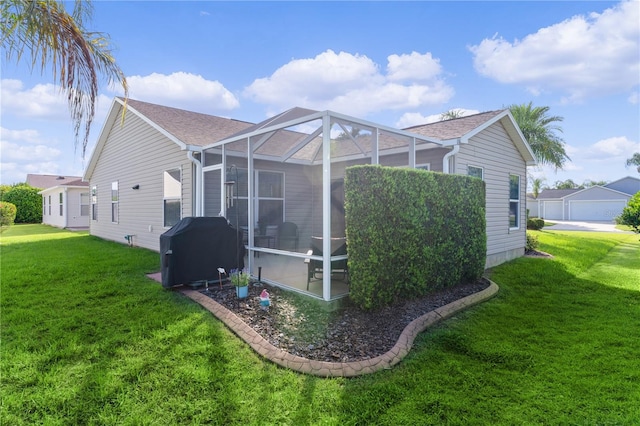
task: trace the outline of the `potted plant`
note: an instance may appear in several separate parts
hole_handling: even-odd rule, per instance
[[[231,271],[230,278],[232,283],[236,289],[236,294],[238,298],[246,298],[248,295],[248,287],[250,280],[250,275],[247,271],[235,269]]]

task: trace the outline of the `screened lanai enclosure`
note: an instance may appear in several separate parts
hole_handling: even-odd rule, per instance
[[[270,284],[288,288],[330,301],[348,294],[348,274],[344,269],[347,257],[345,246],[344,176],[346,167],[357,164],[377,164],[389,166],[420,168],[447,172],[448,154],[452,153],[452,145],[424,136],[379,125],[333,112],[294,108],[227,138],[204,147],[197,172],[195,210],[198,216],[224,216],[235,227],[243,230],[248,255],[245,263],[252,275]],[[312,240],[317,247],[312,253]]]

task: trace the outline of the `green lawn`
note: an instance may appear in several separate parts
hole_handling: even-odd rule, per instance
[[[1,234],[0,340],[0,425],[43,424],[156,425],[185,424],[369,425],[465,424],[517,424],[638,425],[640,417],[640,245],[637,235],[569,232],[546,230],[536,232],[543,251],[553,254],[555,259],[522,258],[491,270],[491,277],[502,289],[495,298],[458,315],[419,336],[408,358],[391,370],[353,379],[322,379],[286,371],[260,358],[205,310],[176,293],[164,290],[144,274],[160,269],[157,253],[38,225],[15,225]]]

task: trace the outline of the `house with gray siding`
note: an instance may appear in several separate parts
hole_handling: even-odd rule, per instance
[[[403,129],[398,129],[330,111],[316,111],[294,108],[257,124],[191,112],[138,101],[115,98],[84,176],[91,190],[91,235],[155,250],[159,250],[159,236],[181,218],[192,216],[224,216],[234,225],[245,230],[249,270],[269,283],[295,289],[329,300],[348,293],[348,286],[335,282],[330,274],[300,290],[298,283],[306,283],[304,268],[311,237],[320,237],[323,242],[323,255],[313,257],[329,269],[332,261],[343,260],[347,256],[331,254],[332,239],[344,238],[344,174],[347,167],[357,164],[377,164],[386,166],[420,168],[438,172],[471,175],[486,182],[487,256],[486,267],[490,267],[522,255],[526,240],[526,166],[535,164],[533,154],[508,109]],[[295,224],[298,245],[283,245],[278,231],[283,222]]]
[[[88,229],[89,225],[89,200],[88,183],[83,181],[81,176],[45,175],[41,174],[27,174],[27,183],[33,187],[42,189],[39,193],[42,197],[42,223],[60,228],[71,229]]]
[[[633,177],[626,177],[604,185],[578,189],[546,189],[541,192],[537,200],[537,208],[539,217],[550,220],[587,221],[614,221],[616,217],[620,215],[630,199],[635,193],[640,192],[640,179]]]

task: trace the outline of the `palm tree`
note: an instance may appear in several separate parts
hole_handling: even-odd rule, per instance
[[[511,113],[514,117],[524,136],[530,145],[539,163],[543,165],[545,164],[552,165],[557,169],[562,169],[565,163],[569,158],[565,151],[564,142],[555,132],[562,132],[562,128],[554,123],[563,121],[563,117],[548,115],[550,107],[534,107],[530,101],[528,104],[512,105],[508,107]]]
[[[626,164],[627,167],[633,165],[637,166],[637,170],[640,174],[640,152],[635,152],[631,158],[627,159]]]
[[[532,190],[533,198],[536,199],[538,198],[540,191],[545,180],[544,178],[535,178],[531,181],[532,183]]]
[[[91,125],[94,118],[99,86],[98,73],[106,77],[109,83],[118,82],[123,86],[125,100],[128,96],[128,89],[126,79],[111,53],[108,36],[102,33],[90,32],[84,27],[84,22],[92,16],[92,6],[90,1],[76,0],[72,15],[68,13],[62,1],[56,0],[4,0],[0,3],[2,39],[0,43],[8,61],[15,58],[18,63],[25,52],[30,58],[30,65],[32,69],[38,66],[42,74],[49,65],[55,78],[67,97],[74,128],[76,148],[81,139],[83,158],[85,154]]]
[[[452,119],[459,118],[463,116],[464,111],[459,109],[458,110],[454,109],[441,113],[439,117],[440,121],[444,121]]]

